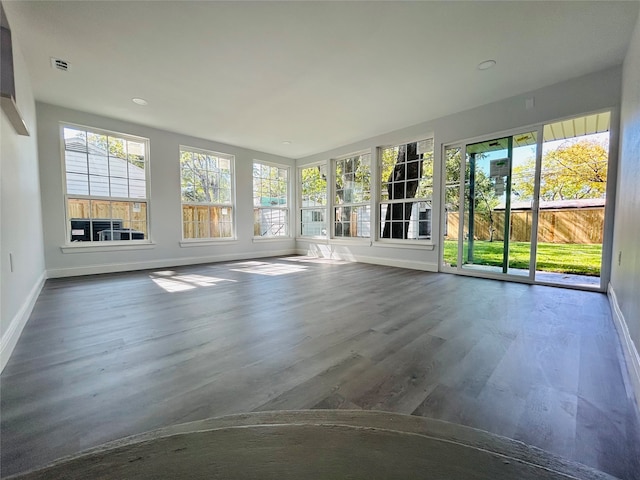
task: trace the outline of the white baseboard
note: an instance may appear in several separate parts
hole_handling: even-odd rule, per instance
[[[291,255],[295,254],[295,249],[291,248],[290,249],[276,250],[265,252],[251,252],[228,254],[209,256],[200,256],[164,259],[149,261],[118,263],[113,263],[54,269],[47,270],[47,278],[61,278],[75,276],[122,272],[160,268],[228,261],[269,257],[274,256]]]
[[[395,267],[418,270],[430,272],[437,272],[438,268],[437,264],[423,262],[395,259],[380,257],[357,256],[356,261],[363,263]]]
[[[635,395],[635,399],[639,409],[640,407],[640,355],[630,335],[626,320],[623,313],[620,308],[615,291],[610,283],[607,292],[613,315],[613,319],[621,341],[622,347],[628,368],[630,378]]]
[[[30,316],[36,301],[43,287],[47,276],[45,271],[40,276],[36,281],[20,309],[12,319],[7,330],[2,336],[0,343],[0,373],[2,372],[8,361]]]
[[[339,260],[364,263],[377,265],[388,266],[411,269],[432,272],[438,272],[438,265],[433,263],[410,260],[405,260],[382,257],[364,256],[351,253],[345,254],[343,252],[331,250],[328,255],[323,256],[304,248],[299,248],[295,252],[300,255],[306,255],[317,256],[320,258],[327,258],[335,260]]]

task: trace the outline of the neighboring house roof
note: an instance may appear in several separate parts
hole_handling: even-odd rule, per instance
[[[144,169],[125,159],[112,156],[108,156],[106,149],[91,144],[87,145],[83,139],[65,139],[65,166],[67,177],[67,193],[71,195],[90,195],[130,198],[146,198],[146,178]]]
[[[546,201],[540,202],[540,210],[574,209],[585,208],[597,208],[605,206],[605,199],[570,199],[568,200]],[[513,202],[511,205],[511,210],[531,210],[531,202]],[[500,204],[493,210],[500,211],[505,209],[505,204]]]
[[[88,144],[84,139],[80,138],[66,138],[65,141],[65,149],[68,151],[75,151],[80,152],[87,153],[98,155],[107,155],[106,150],[98,146],[92,144]]]
[[[73,168],[74,164],[80,163],[77,167],[86,165],[86,157],[84,154],[88,153],[91,166],[91,174],[107,176],[110,174],[107,164],[108,151],[100,146],[87,143],[83,138],[66,138],[65,143],[67,169],[76,172],[82,172],[82,168],[79,170]],[[145,170],[129,162],[125,159],[113,156],[108,156],[113,172],[125,172],[129,169],[129,178],[143,180],[145,179]]]

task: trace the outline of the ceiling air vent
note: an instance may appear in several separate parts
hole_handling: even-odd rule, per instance
[[[51,64],[52,68],[55,68],[65,72],[69,70],[70,66],[69,62],[68,62],[64,60],[51,57]]]

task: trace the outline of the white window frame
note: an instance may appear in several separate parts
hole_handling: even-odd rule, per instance
[[[180,145],[178,162],[180,183],[182,183],[182,170],[181,157],[183,152],[187,152],[210,156],[222,159],[229,160],[230,164],[231,179],[230,184],[230,202],[185,202],[182,197],[182,185],[180,189],[181,225],[182,238],[181,245],[214,243],[236,241],[236,200],[235,196],[236,186],[235,156],[231,154],[220,152],[184,145]],[[211,207],[222,208],[231,208],[231,235],[215,237],[210,235],[205,237],[185,237],[184,205],[198,207],[209,207],[209,213]]]
[[[434,225],[438,218],[437,213],[434,213],[434,189],[436,185],[435,177],[436,173],[435,156],[435,147],[434,136],[431,134],[417,139],[400,142],[388,145],[381,146],[377,148],[377,183],[375,209],[376,227],[376,241],[379,245],[392,244],[396,246],[429,246],[431,249],[434,244],[433,239]],[[431,197],[416,197],[409,199],[404,198],[400,199],[383,199],[383,196],[386,191],[385,183],[388,183],[387,179],[383,178],[383,152],[385,149],[394,148],[413,143],[419,143],[426,142],[431,145],[431,151],[432,173],[430,179]],[[415,208],[421,208],[415,205],[422,203],[428,203],[430,207],[431,213],[430,223],[431,227],[431,233],[429,238],[383,238],[384,219],[382,213],[382,205],[404,204],[408,202],[413,203]],[[419,220],[415,222],[418,229],[420,229]]]
[[[64,204],[65,240],[61,250],[65,253],[82,250],[87,251],[98,251],[113,249],[128,249],[152,244],[151,237],[150,206],[150,142],[148,138],[133,135],[94,127],[66,122],[60,122],[59,127],[60,149],[61,153],[63,198]],[[144,145],[144,169],[145,197],[98,195],[91,195],[90,189],[91,182],[89,150],[87,145],[87,178],[89,194],[76,194],[68,192],[67,176],[66,141],[64,132],[66,128],[83,131],[87,134],[102,135]],[[142,203],[146,205],[144,224],[146,230],[144,239],[130,239],[120,240],[115,237],[114,221],[113,217],[110,218],[112,222],[112,239],[81,241],[72,241],[73,233],[71,226],[72,217],[69,216],[69,200],[80,200],[106,202],[126,202],[132,204],[130,214],[135,212],[135,203]],[[135,231],[140,231],[133,227],[142,221],[129,218],[123,222],[132,225],[124,230]],[[130,179],[127,174],[127,188],[131,188]],[[91,214],[88,218],[82,217],[74,217],[93,221]],[[110,156],[107,151],[106,158],[122,158]],[[107,174],[107,179],[111,180],[111,176]],[[110,170],[109,161],[107,169]],[[128,236],[132,236],[130,232]]]
[[[330,229],[330,238],[333,240],[344,240],[350,242],[368,240],[372,237],[370,229],[375,228],[376,222],[375,207],[371,204],[374,197],[373,185],[376,180],[374,173],[374,157],[369,149],[359,152],[335,158],[331,160],[331,188],[328,188],[331,200],[330,205],[331,210],[330,220],[331,224]],[[369,183],[368,188],[369,200],[364,200],[360,202],[348,202],[338,203],[337,198],[337,167],[338,163],[356,157],[365,157],[369,156]],[[369,207],[369,235],[351,235],[347,236],[341,235],[336,235],[336,228],[338,224],[336,217],[336,210],[339,208],[359,208],[362,207]]]
[[[286,239],[291,238],[291,218],[290,214],[291,192],[291,166],[254,159],[252,166],[252,199],[254,211],[254,240],[269,240]],[[266,166],[267,167],[280,169],[285,171],[287,176],[286,181],[286,204],[282,205],[260,206],[255,204],[256,199],[255,190],[255,180],[260,177],[255,177],[255,169],[256,165]],[[286,230],[285,235],[255,235],[255,213],[257,209],[260,212],[264,210],[278,210],[284,213],[285,219],[284,223]]]
[[[330,219],[329,215],[330,195],[330,166],[327,161],[317,162],[317,163],[302,165],[298,167],[297,179],[298,193],[298,211],[297,234],[299,238],[306,239],[321,239],[325,240],[329,238]],[[326,181],[325,194],[325,200],[324,205],[303,206],[302,171],[310,168],[324,168]],[[323,210],[324,218],[324,234],[316,235],[303,235],[303,220],[306,212],[313,212]]]

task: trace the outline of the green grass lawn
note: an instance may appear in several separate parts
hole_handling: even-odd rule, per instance
[[[538,271],[575,274],[593,276],[599,276],[602,251],[602,244],[565,244],[539,243],[537,253],[537,263],[536,267]],[[474,245],[474,264],[496,266],[502,266],[502,257],[503,245],[502,241],[489,242],[475,240]],[[509,268],[529,269],[530,244],[525,242],[510,242]],[[457,241],[445,241],[444,259],[455,267],[457,256]]]

